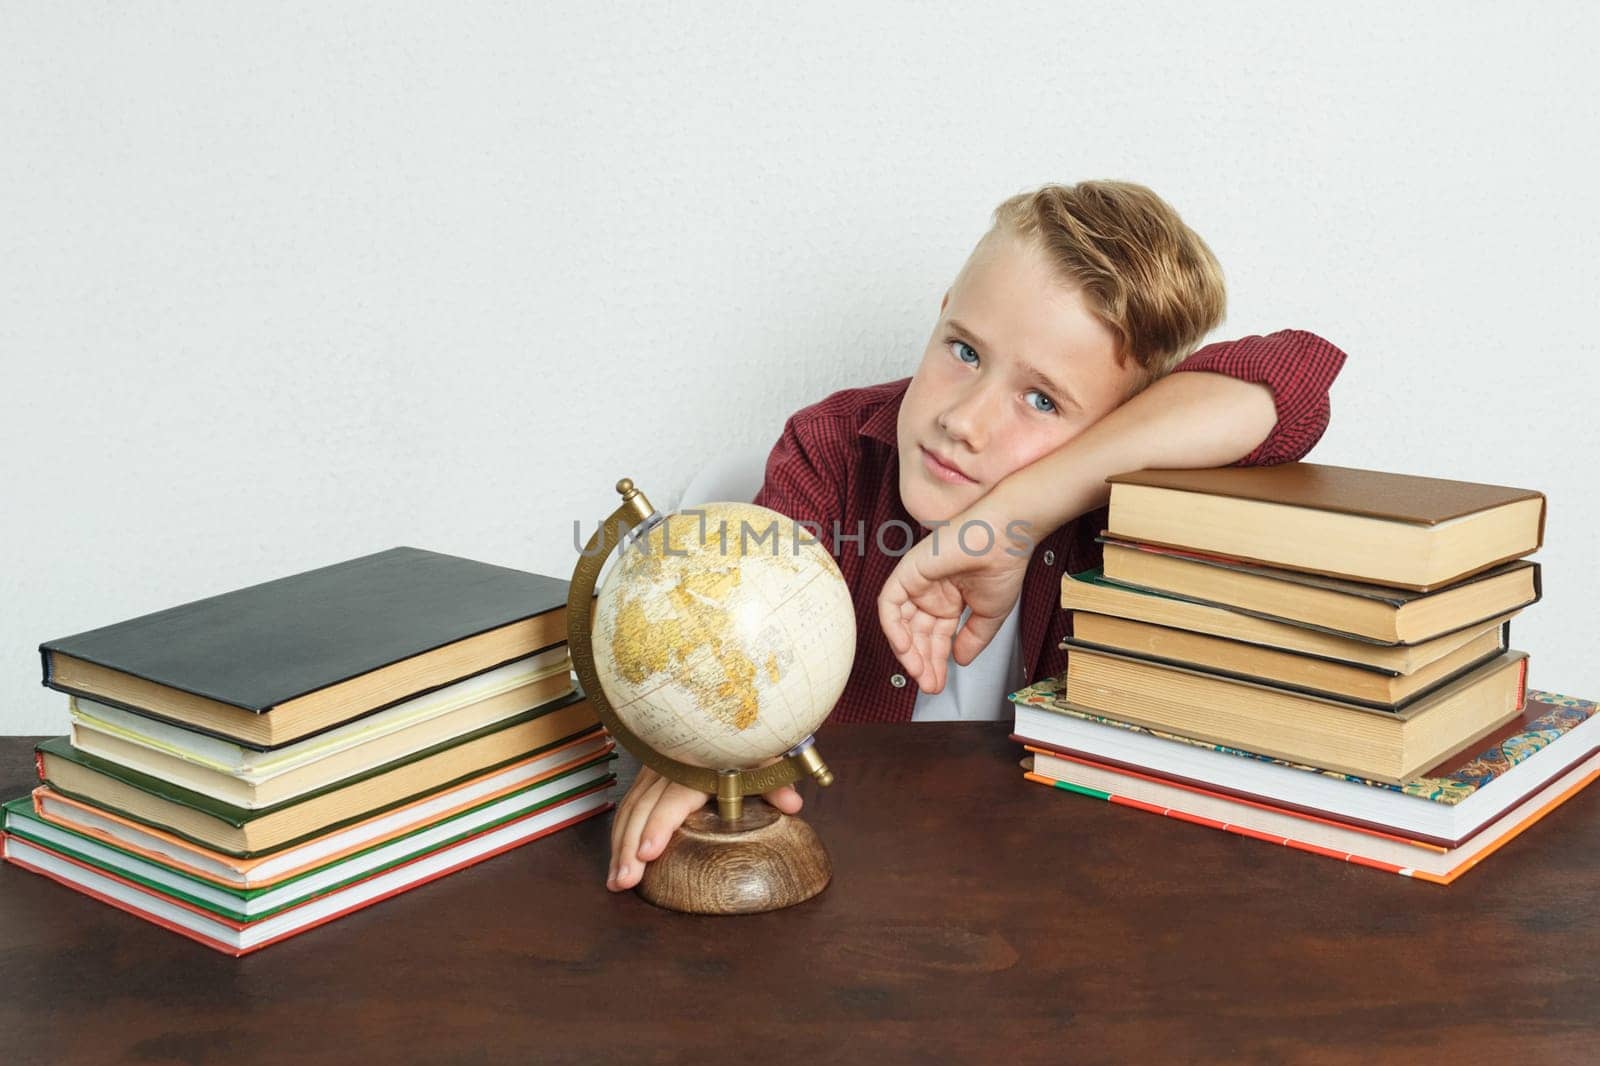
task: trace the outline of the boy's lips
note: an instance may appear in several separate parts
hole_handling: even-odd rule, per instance
[[[952,463],[924,446],[919,446],[925,467],[937,478],[952,484],[963,484],[976,483],[974,479]]]

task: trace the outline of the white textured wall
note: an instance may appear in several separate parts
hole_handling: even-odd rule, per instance
[[[1318,460],[1536,487],[1549,493],[1545,600],[1513,628],[1537,686],[1600,697],[1600,668],[1590,656],[1597,578],[1596,271],[1600,19],[1587,3],[1326,4],[1286,15],[1278,5],[975,3],[966,15],[910,4],[704,6],[475,4],[61,4],[0,6],[0,734],[63,731],[64,699],[39,687],[39,641],[402,542],[552,573],[570,572],[572,518],[591,526],[627,474],[665,507],[719,448],[770,445],[786,413],[835,389],[909,374],[946,286],[999,198],[1044,181],[1116,176],[1148,183],[1175,204],[1224,262],[1233,299],[1221,337],[1293,326],[1317,330],[1350,352]]]

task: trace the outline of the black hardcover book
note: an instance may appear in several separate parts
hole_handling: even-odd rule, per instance
[[[396,548],[234,591],[41,644],[45,685],[262,747],[278,746],[565,641],[568,581],[410,547]]]

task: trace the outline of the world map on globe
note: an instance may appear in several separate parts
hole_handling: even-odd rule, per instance
[[[808,531],[777,511],[728,501],[670,515],[632,543],[624,542],[597,596],[592,636],[596,668],[608,703],[626,727],[657,753],[695,765],[719,769],[750,769],[789,750],[822,725],[848,681],[855,650],[855,613],[849,590],[832,556]]]

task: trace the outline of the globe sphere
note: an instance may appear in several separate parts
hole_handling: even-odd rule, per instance
[[[671,514],[635,541],[622,543],[597,595],[591,639],[596,670],[608,702],[624,725],[655,752],[686,763],[719,770],[748,770],[788,751],[818,728],[834,707],[849,677],[855,650],[855,614],[850,592],[833,558],[811,532],[775,510],[727,501]]]

